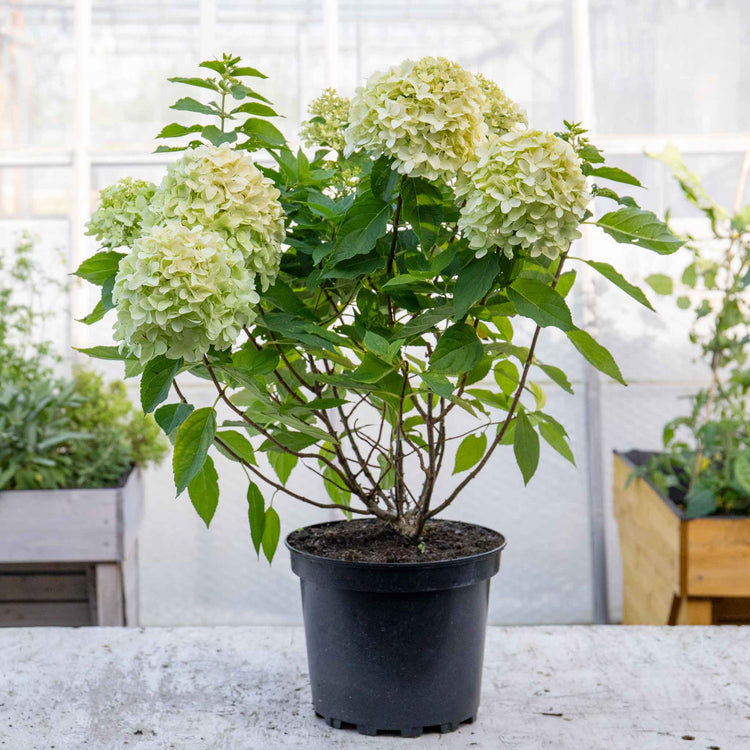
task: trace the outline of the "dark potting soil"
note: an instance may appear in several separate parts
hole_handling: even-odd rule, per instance
[[[294,549],[322,557],[350,561],[382,563],[413,563],[448,560],[480,554],[497,548],[502,542],[501,535],[488,529],[456,521],[439,520],[427,522],[419,544],[408,540],[396,533],[382,521],[370,519],[358,519],[347,522],[341,522],[299,529],[289,536],[289,543]]]

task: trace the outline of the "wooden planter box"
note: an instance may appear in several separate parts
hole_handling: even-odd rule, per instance
[[[750,517],[714,517],[690,519],[670,500],[642,478],[634,479],[626,489],[626,481],[636,465],[642,464],[649,454],[633,451],[614,454],[614,510],[618,525],[623,568],[623,624],[750,624]]]
[[[0,626],[61,625],[138,625],[137,546],[136,538],[143,507],[143,489],[140,471],[133,469],[118,488],[89,489],[0,491]]]

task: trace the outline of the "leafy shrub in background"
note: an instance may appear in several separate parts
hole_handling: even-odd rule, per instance
[[[645,473],[653,484],[685,506],[690,517],[718,514],[750,514],[750,421],[747,416],[750,390],[750,206],[741,206],[750,160],[750,151],[746,156],[736,194],[735,205],[731,211],[719,205],[705,190],[699,177],[687,168],[677,150],[671,146],[656,157],[668,165],[688,201],[700,209],[710,223],[711,238],[686,237],[686,245],[693,257],[677,282],[665,274],[654,274],[646,279],[657,294],[672,295],[678,285],[685,291],[675,299],[679,308],[692,311],[695,317],[689,340],[697,346],[710,370],[710,384],[693,395],[691,412],[668,423],[663,432],[664,452],[654,457],[638,473]]]
[[[153,419],[133,408],[122,382],[105,383],[97,373],[75,369],[72,378],[62,378],[53,373],[60,360],[52,343],[43,339],[45,321],[53,313],[42,303],[65,289],[34,256],[34,239],[25,233],[16,246],[0,258],[0,490],[76,488],[115,486],[133,464],[145,465],[159,459],[166,451],[166,443]]]

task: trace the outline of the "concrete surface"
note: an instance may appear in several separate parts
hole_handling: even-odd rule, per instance
[[[480,748],[629,749],[746,750],[750,747],[750,627],[634,628],[577,626],[489,628],[483,693],[478,722],[447,735],[427,734],[415,740],[384,736],[364,737],[351,730],[333,730],[311,711],[302,629],[291,627],[0,629],[0,749],[5,750],[131,750],[250,750],[356,748]]]

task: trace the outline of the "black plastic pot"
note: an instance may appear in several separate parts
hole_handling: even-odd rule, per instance
[[[287,541],[293,570],[300,578],[310,678],[315,711],[333,728],[352,723],[361,734],[374,735],[381,731],[396,731],[405,736],[419,736],[425,728],[438,727],[441,732],[456,730],[461,723],[474,721],[479,704],[490,579],[498,570],[505,539],[490,552],[446,561],[418,563],[359,563],[325,558],[297,550]]]

